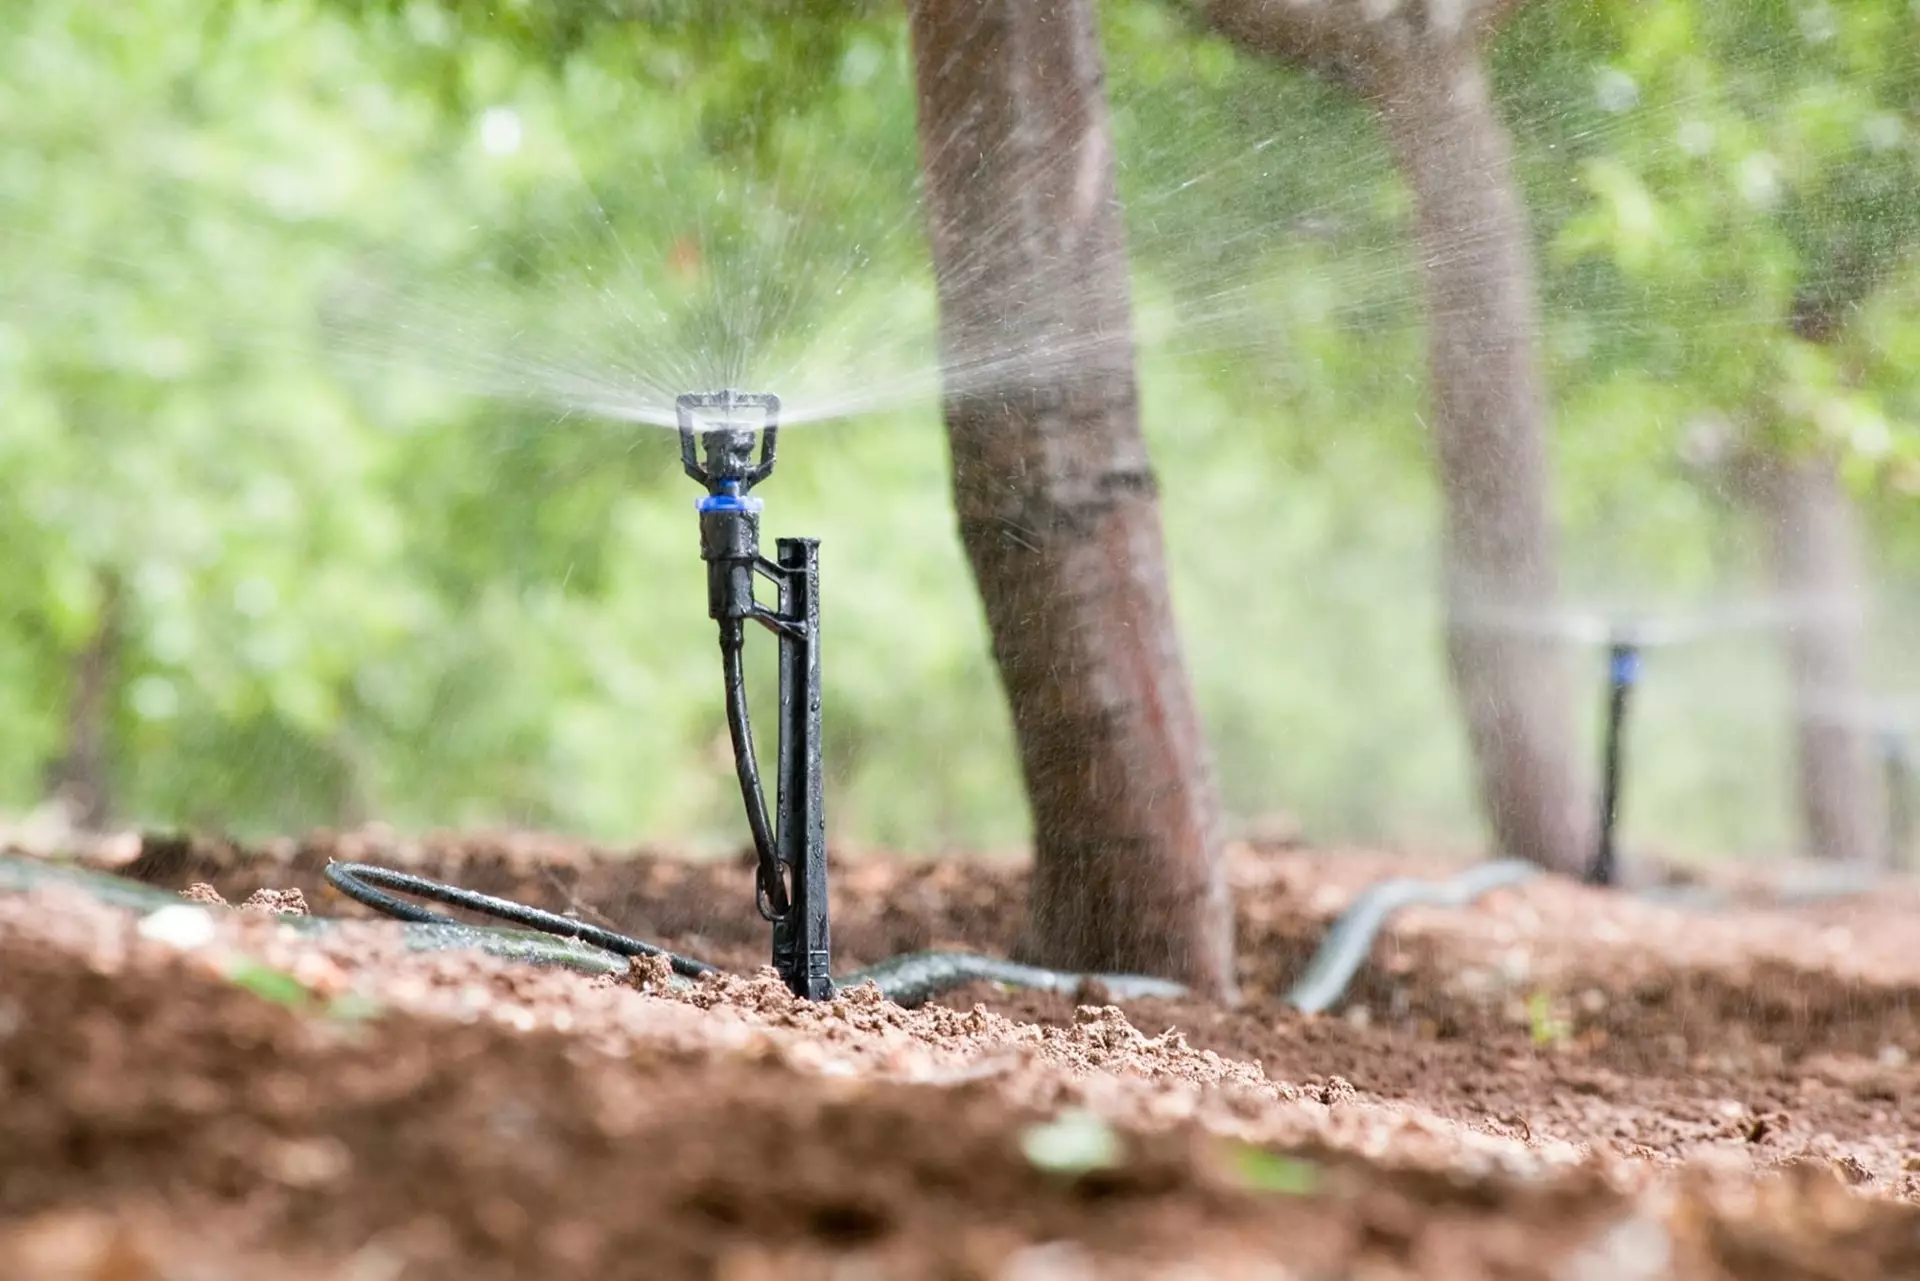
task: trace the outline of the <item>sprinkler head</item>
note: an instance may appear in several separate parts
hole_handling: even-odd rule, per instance
[[[773,471],[780,404],[775,395],[745,393],[729,389],[715,392],[681,394],[676,403],[684,471],[708,491],[696,504],[700,520],[702,557],[708,564],[710,617],[735,625],[756,615],[753,593],[754,568],[759,562],[759,499],[747,496],[749,490]],[[754,438],[760,436],[760,461],[754,462]]]
[[[779,397],[768,393],[748,393],[727,389],[714,392],[681,394],[675,403],[681,439],[683,468],[690,477],[702,484],[713,498],[740,499],[774,469],[779,409]],[[756,464],[753,457],[756,432],[760,437],[760,458]]]

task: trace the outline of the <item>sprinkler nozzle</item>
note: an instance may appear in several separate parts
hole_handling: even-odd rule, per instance
[[[723,391],[681,394],[676,401],[684,471],[709,491],[697,504],[700,519],[702,556],[708,565],[710,617],[733,625],[736,644],[738,624],[756,615],[752,582],[759,560],[759,500],[747,495],[774,467],[779,403],[776,395]],[[753,462],[755,432],[760,434],[760,459]]]
[[[683,468],[690,477],[703,485],[713,498],[739,499],[770,474],[775,462],[780,401],[776,395],[729,390],[682,394],[677,398],[676,409],[681,440]],[[760,461],[753,461],[755,433],[760,435]]]

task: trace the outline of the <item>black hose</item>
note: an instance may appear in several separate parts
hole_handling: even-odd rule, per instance
[[[574,939],[622,956],[663,956],[675,972],[689,978],[721,973],[715,966],[670,952],[655,945],[541,909],[386,868],[364,864],[331,862],[324,871],[325,879],[344,894],[366,906],[403,921],[459,926],[460,922],[380,891],[379,886],[504,920],[548,934]]]
[[[1116,1000],[1132,1000],[1147,996],[1173,1000],[1189,995],[1189,988],[1171,980],[1134,974],[1085,974],[1053,970],[975,954],[942,951],[912,953],[894,957],[853,973],[836,982],[843,988],[871,980],[889,1000],[906,1007],[916,1006],[972,981],[987,981],[1018,988],[1074,995],[1092,980]]]
[[[1435,883],[1397,876],[1369,887],[1331,924],[1303,973],[1282,999],[1305,1014],[1323,1013],[1340,1000],[1366,962],[1382,929],[1399,910],[1418,905],[1463,908],[1497,889],[1522,885],[1544,874],[1537,865],[1515,858],[1477,866]],[[912,1008],[973,981],[988,981],[1011,987],[1071,995],[1092,981],[1117,1000],[1178,999],[1191,995],[1189,987],[1171,980],[1138,974],[1094,974],[1046,969],[971,953],[932,951],[899,955],[834,980],[841,989],[871,980],[888,1000]],[[378,891],[379,885],[578,941],[621,956],[665,956],[675,973],[690,979],[725,971],[645,942],[543,910],[388,869],[361,864],[330,863],[324,872],[328,882],[358,902],[401,920],[462,928],[456,921]],[[1868,892],[1871,884],[1848,879],[1783,890],[1783,902],[1804,905]],[[1714,893],[1689,904],[1674,895],[1675,904],[1709,908],[1727,905],[1731,897]],[[1658,901],[1668,896],[1651,886],[1635,896]],[[555,964],[575,964],[578,957],[555,956]]]
[[[1366,960],[1382,926],[1402,908],[1418,904],[1465,906],[1492,889],[1522,882],[1539,872],[1532,864],[1511,860],[1472,869],[1438,884],[1398,877],[1366,889],[1330,928],[1305,973],[1284,999],[1308,1014],[1322,1012],[1338,1000]],[[903,1006],[917,1006],[973,981],[986,981],[1023,989],[1072,995],[1092,980],[1116,1000],[1177,999],[1190,995],[1190,988],[1172,980],[1136,974],[1088,974],[1048,969],[975,954],[940,951],[900,955],[835,980],[840,988],[872,981],[888,999]],[[458,924],[451,919],[379,891],[381,886],[590,944],[621,956],[666,956],[674,971],[690,979],[723,972],[711,965],[571,918],[405,873],[363,864],[332,863],[324,870],[327,881],[357,902],[399,919],[419,923]]]
[[[761,912],[772,920],[784,917],[792,906],[768,818],[749,725],[743,655],[744,644],[743,621],[731,617],[720,620],[720,642],[723,659],[726,715],[743,800],[758,862],[758,889],[766,900]]]
[[[1338,1000],[1366,960],[1382,926],[1402,908],[1418,904],[1465,906],[1493,888],[1520,883],[1539,872],[1533,864],[1512,860],[1472,869],[1438,884],[1397,877],[1365,890],[1329,930],[1304,974],[1284,999],[1307,1014],[1323,1012]],[[665,956],[675,972],[690,979],[724,972],[709,964],[676,954],[649,943],[519,903],[376,866],[334,862],[325,868],[325,880],[357,902],[406,922],[458,925],[453,919],[381,892],[380,886],[582,942],[622,956]],[[1091,979],[1120,1001],[1151,997],[1177,999],[1190,995],[1190,988],[1173,981],[1144,975],[1086,974],[1048,969],[968,953],[922,952],[895,957],[837,979],[840,988],[872,981],[889,1000],[911,1008],[973,981],[987,981],[1023,989],[1073,994]]]
[[[1371,952],[1375,939],[1390,917],[1405,907],[1420,905],[1465,907],[1494,889],[1521,884],[1540,874],[1539,867],[1523,860],[1510,859],[1475,867],[1441,882],[1426,882],[1398,876],[1364,890],[1329,929],[1306,969],[1284,997],[1287,1003],[1309,1014],[1324,1012],[1340,999]]]
[[[559,966],[590,974],[618,974],[622,967],[613,957],[664,955],[681,982],[723,972],[712,965],[560,915],[388,869],[360,864],[330,863],[324,879],[347,896],[375,910],[412,924],[405,932],[408,946],[424,950],[475,949],[518,963]],[[1421,903],[1461,908],[1495,888],[1520,884],[1542,873],[1531,864],[1510,860],[1478,867],[1436,884],[1396,878],[1366,889],[1329,928],[1317,953],[1283,1000],[1304,1012],[1321,1013],[1338,1002],[1369,955],[1380,930],[1399,909]],[[1092,979],[1117,1000],[1184,998],[1191,991],[1174,981],[1142,975],[1082,974],[1050,970],[968,953],[922,952],[895,957],[836,980],[842,988],[871,980],[890,1001],[913,1007],[975,980],[1071,995]],[[100,900],[143,913],[180,903],[177,896],[116,877],[0,852],[0,892],[27,892],[49,881],[71,882]],[[523,925],[538,934],[468,926],[377,890],[375,884]],[[1804,905],[1871,892],[1871,882],[1837,878],[1782,891],[1784,904]],[[1710,910],[1732,902],[1724,892],[1682,898],[1675,887],[1647,887],[1636,897]],[[284,918],[290,927],[317,932],[338,923],[323,917]],[[546,942],[537,935],[557,936],[567,942]]]
[[[1423,905],[1461,908],[1494,890],[1523,884],[1544,874],[1540,867],[1524,860],[1508,859],[1474,867],[1441,882],[1424,882],[1408,878],[1392,878],[1365,889],[1328,930],[1305,971],[1283,999],[1304,1013],[1322,1013],[1339,1001],[1366,960],[1379,933],[1390,917],[1405,907]],[[1869,892],[1877,882],[1874,878],[1843,875],[1804,885],[1782,887],[1776,897],[1781,906],[1805,906],[1840,900]],[[1634,898],[1707,911],[1733,905],[1733,894],[1698,887],[1659,887],[1635,889]]]
[[[463,928],[457,921],[380,891],[380,886],[592,945],[620,956],[666,956],[674,972],[690,979],[725,972],[707,963],[675,954],[658,946],[530,906],[377,866],[333,861],[323,872],[328,883],[361,904],[406,922]],[[903,1006],[916,1006],[972,981],[988,981],[1028,989],[1072,993],[1091,980],[1117,999],[1128,1000],[1143,996],[1173,998],[1187,995],[1188,988],[1169,980],[1133,974],[1085,974],[1044,969],[980,955],[944,951],[904,954],[835,980],[841,988],[872,981],[888,999]]]

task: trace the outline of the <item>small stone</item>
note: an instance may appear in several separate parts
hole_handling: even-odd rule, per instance
[[[163,907],[143,917],[138,928],[141,937],[184,951],[197,949],[211,942],[217,933],[214,919],[204,908],[187,904]]]

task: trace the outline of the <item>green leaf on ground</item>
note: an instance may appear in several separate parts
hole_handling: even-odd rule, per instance
[[[309,991],[297,978],[285,972],[252,960],[241,960],[230,970],[228,976],[235,984],[277,1004],[296,1009],[306,1006],[311,998]]]
[[[1291,1196],[1311,1196],[1320,1189],[1323,1173],[1317,1164],[1309,1160],[1289,1156],[1244,1144],[1235,1144],[1231,1153],[1231,1164],[1234,1172],[1243,1185],[1253,1190]]]
[[[1022,1151],[1032,1165],[1054,1173],[1075,1175],[1119,1165],[1124,1157],[1124,1145],[1119,1135],[1099,1116],[1081,1109],[1071,1109],[1051,1121],[1030,1127],[1021,1136]]]
[[[329,1002],[326,1008],[327,1017],[338,1021],[355,1022],[376,1019],[384,1015],[384,1006],[373,998],[357,993],[345,993]]]

